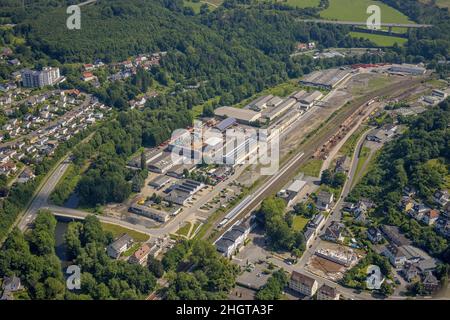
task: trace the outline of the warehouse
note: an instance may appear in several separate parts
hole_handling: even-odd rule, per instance
[[[149,170],[156,173],[163,174],[164,174],[169,170],[176,165],[181,163],[183,158],[181,157],[177,157],[176,161],[174,162],[172,158],[172,154],[169,152],[164,152],[161,156],[155,159],[151,162],[148,165],[148,170]]]
[[[158,190],[162,188],[170,182],[171,180],[169,177],[165,176],[159,176],[149,182],[149,186],[150,186]]]
[[[263,96],[253,101],[246,106],[245,109],[251,109],[256,111],[260,111],[264,109],[268,106],[268,102],[274,97],[273,95],[269,95],[267,96]]]
[[[323,94],[319,91],[316,91],[308,93],[301,98],[300,101],[299,101],[302,107],[307,110],[313,106],[315,102],[321,98],[322,98]]]
[[[417,75],[416,76],[425,74],[426,70],[425,68],[417,66],[417,65],[406,64],[403,64],[399,65],[393,65],[393,66],[389,68],[389,71],[393,73],[401,73],[406,74]]]
[[[229,128],[233,126],[237,123],[237,121],[236,119],[231,117],[232,118],[227,118],[223,120],[218,124],[214,127],[217,129],[222,132],[226,131]]]
[[[220,107],[214,110],[216,117],[226,118],[228,117],[235,118],[239,123],[249,124],[253,123],[257,121],[261,118],[261,114],[262,113],[247,109],[241,109],[230,107],[224,106],[226,107]]]
[[[146,164],[148,164],[152,161],[161,156],[162,156],[163,152],[160,148],[155,148],[157,149],[145,149],[144,154]],[[141,154],[139,154],[131,160],[128,164],[131,167],[137,168],[141,168]]]
[[[297,101],[293,98],[288,98],[277,107],[269,109],[268,112],[264,114],[264,117],[270,121],[271,121],[280,116],[291,108]]]
[[[300,82],[301,85],[316,87],[325,89],[330,90],[334,88],[350,77],[351,73],[347,70],[333,69],[323,71],[317,71],[307,76],[302,80]]]

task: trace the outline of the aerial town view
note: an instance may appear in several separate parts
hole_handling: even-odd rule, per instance
[[[312,300],[418,301],[450,299],[450,0],[0,0],[0,301],[1,309],[13,300],[142,300],[149,304],[170,301],[222,300],[228,303],[259,303],[258,315],[270,315],[278,300],[305,305]],[[219,311],[182,304],[176,314],[207,316]],[[248,308],[234,313],[251,315],[255,310]]]

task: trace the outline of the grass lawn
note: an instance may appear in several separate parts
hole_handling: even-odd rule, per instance
[[[363,167],[368,158],[370,154],[370,148],[364,146],[361,150],[358,161],[357,166],[355,173],[355,178],[358,178],[358,175]],[[352,182],[354,183],[357,181],[355,180]]]
[[[195,2],[191,0],[184,0],[184,5],[187,7],[191,7],[194,11],[196,14],[200,13],[200,9],[203,4],[207,4],[209,8],[211,11],[215,9],[219,5],[222,3],[222,0],[212,0]]]
[[[293,218],[293,229],[296,231],[302,231],[306,225],[308,223],[309,219],[304,217],[295,215]]]
[[[381,11],[381,23],[415,23],[408,19],[408,17],[399,11],[379,1],[365,0],[329,0],[330,4],[328,8],[319,13],[321,17],[326,19],[363,22],[370,16],[367,12],[367,8],[371,5],[376,5],[380,7]]]
[[[139,242],[146,242],[150,238],[148,235],[132,230],[116,225],[105,223],[101,223],[103,228],[103,230],[111,232],[113,234],[114,238],[116,238],[125,233],[126,233],[134,239],[134,241]]]
[[[313,159],[302,165],[299,169],[299,171],[304,173],[305,175],[315,177],[319,177],[321,168],[323,163],[323,160],[319,159]]]
[[[192,225],[191,222],[186,222],[183,226],[176,231],[176,234],[182,236],[188,237],[189,233],[190,230]]]
[[[362,136],[364,132],[368,130],[368,126],[361,126],[354,132],[344,144],[339,151],[340,154],[352,157],[358,140]]]
[[[124,252],[123,252],[122,256],[125,257],[130,257],[132,255],[140,248],[141,244],[139,243],[134,243],[131,247],[131,248]]]
[[[362,32],[351,32],[349,33],[352,37],[357,38],[364,38],[369,40],[373,42],[378,46],[385,47],[390,47],[394,45],[396,43],[400,46],[404,45],[407,41],[407,39],[398,37],[391,36],[387,36],[375,34],[370,34]]]

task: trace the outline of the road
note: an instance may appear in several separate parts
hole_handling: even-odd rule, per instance
[[[344,21],[333,20],[313,19],[312,19],[299,19],[299,21],[310,23],[329,24],[342,25],[363,26],[367,26],[367,22]],[[390,23],[380,23],[381,28],[382,27],[386,27],[390,28],[394,27],[409,28],[429,28],[433,27],[433,25],[427,24],[412,24]]]
[[[63,176],[68,168],[70,163],[68,155],[55,169],[44,183],[42,187],[38,193],[32,201],[18,225],[19,229],[23,231],[28,228],[29,224],[33,222],[39,210],[40,209],[47,206],[49,196],[56,186],[59,181]]]

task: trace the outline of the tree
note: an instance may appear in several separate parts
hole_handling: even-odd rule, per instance
[[[332,173],[330,169],[326,169],[322,172],[321,177],[321,183],[327,185],[331,185],[332,181],[333,181],[333,177]]]
[[[147,169],[147,161],[146,156],[144,151],[142,151],[141,154],[141,159],[140,157],[141,165],[141,170],[143,170]]]
[[[148,260],[147,265],[149,270],[155,277],[160,278],[164,275],[164,268],[162,262],[158,260],[153,257],[150,257]]]

